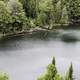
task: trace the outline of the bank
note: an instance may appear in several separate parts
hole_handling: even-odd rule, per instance
[[[35,33],[42,32],[57,32],[59,30],[72,29],[80,29],[80,25],[78,24],[54,24],[51,28],[49,25],[41,26],[31,27],[31,28],[27,30],[27,29],[21,31],[17,31],[9,33],[5,33],[5,34],[0,33],[0,40],[1,38],[10,37],[10,38],[16,36],[21,36],[28,35],[26,36],[31,35]]]

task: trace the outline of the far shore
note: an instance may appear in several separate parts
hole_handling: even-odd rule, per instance
[[[60,25],[58,23],[57,28],[55,25],[54,28],[50,29],[46,26],[43,27],[43,26],[38,27],[29,29],[30,30],[17,31],[10,33],[8,33],[4,34],[0,33],[0,38],[9,37],[19,36],[30,35],[36,32],[44,31],[42,32],[54,31],[68,29],[80,29],[80,26],[78,24],[76,28],[75,25],[68,25],[66,24]]]

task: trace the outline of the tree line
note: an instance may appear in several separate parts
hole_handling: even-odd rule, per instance
[[[14,33],[18,31],[23,31],[28,30],[32,28],[38,27],[42,28],[45,27],[45,28],[47,27],[48,29],[52,29],[63,24],[67,25],[72,24],[78,23],[79,25],[80,19],[80,0],[0,0],[0,33],[4,34],[9,33]]]

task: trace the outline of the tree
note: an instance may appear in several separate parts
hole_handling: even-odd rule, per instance
[[[36,0],[25,0],[21,3],[23,3],[23,6],[25,10],[26,14],[27,17],[36,18],[37,16],[37,10],[38,6],[36,5],[38,5],[38,1]]]
[[[51,0],[42,0],[39,2],[38,13],[37,20],[37,24],[40,26],[50,25],[51,24],[52,16],[52,7]]]
[[[8,32],[9,32],[9,28],[8,25],[7,27],[8,23],[10,23],[11,19],[10,12],[8,8],[7,6],[6,8],[6,4],[2,1],[0,1],[0,32],[4,34]]]
[[[56,65],[55,57],[53,57],[52,64]]]
[[[8,2],[10,0],[0,0],[1,1]]]
[[[12,1],[14,0],[10,0],[7,5],[11,13],[12,20],[11,25],[12,23],[12,29],[10,29],[14,32],[17,31],[21,31],[25,29],[27,25],[27,19],[25,15],[25,12],[24,12],[22,4],[17,0]]]
[[[38,80],[55,80],[57,79],[55,77],[57,73],[56,67],[52,64],[49,64],[51,65],[48,65],[46,74],[42,77],[38,78]],[[55,79],[54,79],[54,78],[55,78]]]
[[[55,28],[53,27],[57,24],[63,24],[61,23],[65,24],[68,23],[68,16],[66,7],[65,2],[65,0],[41,0],[39,3],[38,14],[37,21],[37,25],[42,26],[47,26],[48,28],[49,29]],[[49,26],[50,27],[48,27],[48,26]]]
[[[63,78],[58,74],[56,74],[54,80],[63,80]]]
[[[80,0],[67,0],[66,4],[67,2],[67,7],[69,19],[69,22],[74,23],[78,22],[79,19],[80,21]]]
[[[52,64],[49,64],[47,68],[46,74],[43,76],[37,79],[40,80],[61,80],[61,78],[57,71],[57,69],[55,63],[55,58],[53,56]]]
[[[73,80],[73,69],[72,62],[67,73],[65,77],[63,77],[58,73],[55,63],[55,58],[53,56],[52,64],[49,64],[47,68],[46,74],[37,79],[38,80]]]
[[[72,62],[71,64],[68,71],[66,75],[65,80],[73,80],[73,69]]]

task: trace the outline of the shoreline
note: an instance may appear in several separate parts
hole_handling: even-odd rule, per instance
[[[80,28],[79,24],[76,28],[75,25],[70,25],[66,26],[62,25],[59,26],[54,27],[56,26],[53,27],[55,28],[50,29],[43,27],[38,27],[32,28],[29,30],[17,31],[13,33],[1,34],[0,35],[0,39],[5,38],[9,37],[7,38],[9,38],[17,36],[31,35],[34,33],[40,32],[41,31],[45,32],[49,32],[61,30],[74,29],[80,29]],[[62,28],[61,29],[61,27],[62,27]]]

